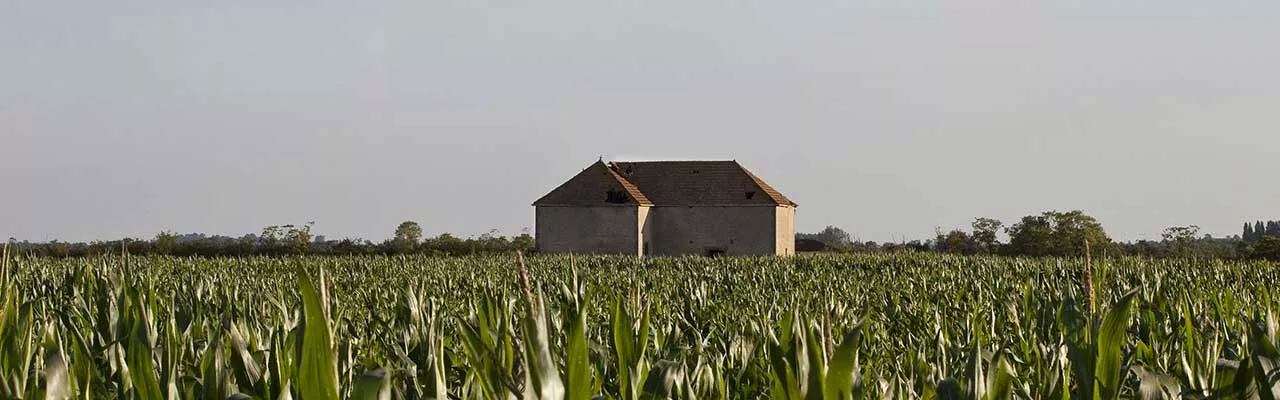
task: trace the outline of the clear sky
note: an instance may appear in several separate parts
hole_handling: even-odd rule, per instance
[[[162,230],[240,235],[268,225],[315,221],[315,232],[333,237],[387,238],[401,220],[419,220],[427,233],[479,234],[495,228],[508,235],[534,225],[531,202],[601,156],[607,159],[736,159],[798,203],[798,231],[814,231],[832,223],[865,240],[927,239],[938,228],[965,227],[975,215],[1006,220],[1050,209],[1081,209],[1096,216],[1117,239],[1157,238],[1165,226],[1197,224],[1214,235],[1237,234],[1244,219],[1280,218],[1280,43],[1280,1],[701,1],[345,1],[13,0],[0,4],[0,234],[29,240],[149,237]]]

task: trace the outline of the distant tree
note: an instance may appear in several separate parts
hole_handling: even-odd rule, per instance
[[[1162,234],[1163,240],[1170,242],[1189,242],[1197,239],[1199,235],[1200,227],[1193,225],[1188,226],[1178,226],[1166,228]],[[1205,239],[1212,239],[1211,236]]]
[[[882,250],[881,245],[874,241],[867,241],[865,242],[856,242],[853,244],[852,251],[857,252],[877,252]]]
[[[263,252],[267,254],[281,254],[285,253],[299,255],[309,252],[312,239],[311,228],[314,224],[314,220],[300,225],[289,224],[285,225],[274,225],[264,228],[260,237],[261,243],[264,247]],[[217,253],[216,249],[200,250],[199,254]],[[214,245],[208,240],[199,240],[203,245]]]
[[[1254,231],[1253,227],[1250,223],[1246,222],[1243,228],[1242,239],[1243,241],[1251,243],[1255,241],[1254,235]]]
[[[929,246],[925,243],[918,240],[912,240],[903,245],[907,250],[919,252],[929,251]]]
[[[1267,235],[1266,227],[1263,221],[1256,221],[1254,228],[1254,236],[1255,242],[1262,237]]]
[[[57,240],[53,240],[49,242],[48,247],[50,255],[58,257],[67,257],[71,256],[72,250],[72,245],[66,242],[61,242]]]
[[[1084,256],[1086,240],[1095,249],[1104,248],[1111,243],[1102,226],[1096,219],[1078,210],[1068,212],[1050,211],[1038,215],[1024,216],[1020,222],[1006,229],[1010,237],[1009,245],[1004,246],[1006,254],[1033,256]]]
[[[960,230],[956,229],[944,234],[939,232],[935,240],[935,244],[939,251],[947,253],[958,254],[972,254],[975,248],[971,239],[968,234]]]
[[[1280,261],[1280,237],[1272,236],[1264,236],[1259,239],[1256,245],[1253,246],[1253,257],[1274,261]]]
[[[501,235],[500,230],[492,229],[488,232],[480,235],[478,239],[471,241],[477,248],[477,252],[507,252],[512,250],[511,242],[505,237]]]
[[[1170,246],[1174,255],[1180,257],[1186,257],[1195,255],[1193,247],[1196,242],[1201,227],[1194,225],[1188,226],[1178,226],[1166,228],[1162,235],[1163,240],[1166,245]],[[1212,240],[1211,236],[1204,239],[1207,242]]]
[[[512,238],[512,247],[516,250],[527,252],[531,250],[535,247],[535,240],[533,236],[527,233],[523,233],[520,235]]]
[[[990,218],[980,218],[975,219],[972,224],[972,230],[971,238],[977,248],[977,252],[994,252],[999,244],[998,241],[998,233],[1002,226],[1002,222],[998,220]]]
[[[519,236],[516,236],[511,239],[512,247],[517,250],[526,252],[534,248],[536,244],[535,239],[529,232],[529,228],[525,228]]]
[[[1044,216],[1024,216],[1021,221],[1007,228],[1006,232],[1010,237],[1010,241],[1004,248],[1005,252],[1012,255],[1044,256],[1056,253],[1054,246],[1055,233],[1051,220]]]
[[[159,233],[151,240],[129,238],[72,243],[53,240],[43,243],[11,241],[14,250],[33,256],[60,257],[79,257],[109,255],[117,255],[126,250],[133,255],[164,254],[185,257],[199,256],[208,257],[298,254],[332,255],[369,254],[394,254],[391,238],[380,244],[358,239],[346,239],[339,241],[323,241],[311,234],[313,221],[303,225],[275,225],[264,228],[261,235],[247,234],[238,238],[200,234],[176,234],[167,231]],[[461,239],[447,234],[428,240],[419,248],[429,254],[460,256],[475,254],[508,252],[514,249],[528,249],[534,247],[534,239],[527,229],[520,236],[502,237],[496,229],[475,238]]]
[[[345,255],[349,255],[366,254],[358,239],[345,238],[334,243],[331,248],[331,252],[334,254]]]
[[[1266,224],[1266,235],[1276,237],[1280,237],[1280,221],[1268,221]]]
[[[297,255],[304,254],[309,250],[312,238],[311,228],[314,223],[313,221],[300,226],[286,225],[283,227],[287,229],[284,239],[287,246],[290,252]]]
[[[275,253],[282,239],[286,228],[283,226],[274,225],[264,228],[260,236],[261,243],[267,253]]]
[[[437,255],[448,255],[455,256],[470,254],[470,247],[465,241],[447,233],[444,233],[434,238],[426,240],[423,246],[429,253]]]
[[[834,226],[828,226],[817,233],[810,234],[800,233],[796,235],[796,239],[810,239],[817,240],[827,245],[828,249],[839,251],[847,251],[851,250],[853,243],[852,237],[849,233],[838,227]]]
[[[398,225],[395,230],[391,245],[394,252],[403,254],[414,251],[421,241],[422,234],[422,230],[418,223],[414,221],[405,221]]]
[[[165,255],[172,254],[177,242],[177,234],[169,231],[163,231],[156,234],[152,248],[154,252]]]
[[[240,238],[236,239],[229,245],[231,248],[230,250],[232,255],[243,256],[251,255],[255,253],[255,248],[259,239],[252,235],[245,235]]]

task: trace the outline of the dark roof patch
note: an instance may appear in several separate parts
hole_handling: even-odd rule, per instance
[[[637,205],[707,206],[750,205],[775,206],[779,205],[796,206],[793,202],[735,161],[651,161],[647,162],[626,162],[596,163],[534,203],[534,205],[588,205],[605,204],[603,194],[615,184],[626,190]],[[765,195],[743,195],[750,192],[758,192]]]
[[[654,205],[633,184],[624,179],[603,162],[596,162],[591,165],[543,197],[535,201],[535,205]],[[628,201],[624,203],[611,202],[608,195],[612,191],[624,191],[627,195]]]

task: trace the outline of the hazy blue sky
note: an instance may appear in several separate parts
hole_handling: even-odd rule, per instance
[[[531,202],[602,155],[608,159],[736,159],[799,203],[797,229],[809,232],[833,223],[868,241],[928,237],[937,228],[965,227],[975,215],[1009,220],[1047,209],[1082,209],[1098,217],[1118,239],[1156,238],[1164,226],[1196,223],[1215,235],[1237,234],[1243,219],[1280,218],[1280,43],[1279,1],[642,1],[114,1],[6,0],[0,9],[0,234],[33,240],[149,237],[159,230],[237,234],[260,231],[266,225],[314,220],[319,234],[383,239],[404,219],[418,220],[428,233],[480,234],[493,227],[509,234],[534,225]]]

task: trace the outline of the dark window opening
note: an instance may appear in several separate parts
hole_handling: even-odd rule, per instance
[[[726,253],[725,249],[721,248],[706,248],[705,251],[705,256],[715,258],[713,257],[717,257],[724,256]]]
[[[698,174],[699,172],[699,170],[695,170],[697,169],[693,170],[692,171],[693,174]]]
[[[745,193],[745,198],[748,199],[752,199],[756,193],[755,191],[748,191],[746,192]]]
[[[628,196],[625,191],[619,190],[609,190],[606,194],[606,202],[616,204],[624,204],[629,202]]]
[[[625,171],[626,174],[629,175],[633,174],[633,170],[631,166],[628,166]]]

